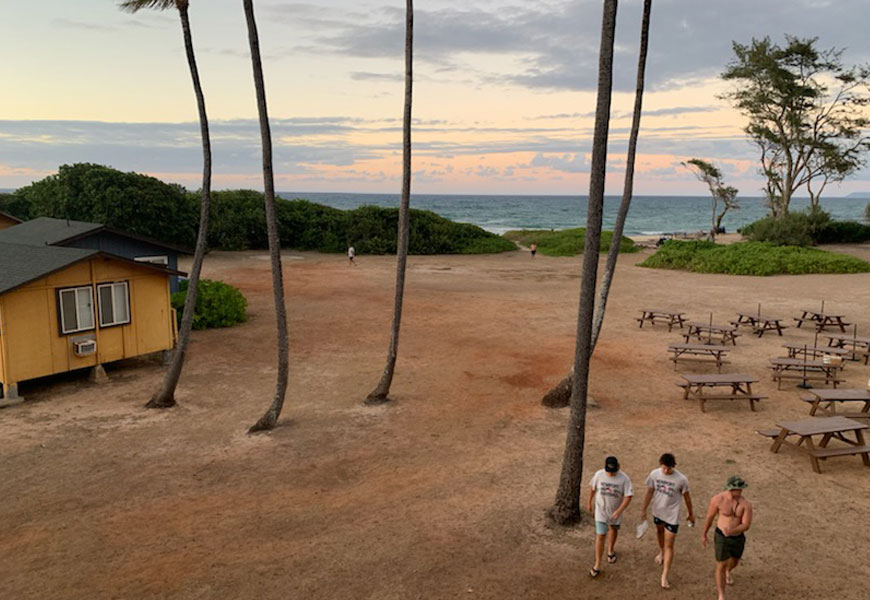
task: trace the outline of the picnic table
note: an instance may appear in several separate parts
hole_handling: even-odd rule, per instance
[[[715,363],[720,374],[722,365],[728,363],[724,359],[724,355],[728,353],[728,349],[721,345],[681,343],[673,343],[668,346],[669,352],[672,352],[674,356],[669,359],[674,362],[674,369],[676,370],[678,361],[710,362]]]
[[[757,312],[738,312],[738,320],[730,322],[736,327],[743,325],[750,325],[754,334],[758,335],[759,339],[767,331],[777,331],[778,335],[782,337],[782,331],[787,326],[781,324],[782,318],[775,317],[768,315],[763,315]]]
[[[844,315],[840,314],[825,313],[821,310],[809,309],[802,309],[802,316],[793,318],[797,323],[796,327],[800,328],[804,321],[809,321],[814,323],[817,331],[821,331],[829,327],[838,327],[841,332],[846,332],[846,327],[851,324],[844,322]]]
[[[819,461],[836,456],[860,455],[865,466],[870,466],[870,446],[865,444],[863,430],[868,428],[868,425],[840,416],[833,417],[815,417],[794,421],[779,421],[775,424],[780,430],[758,431],[763,435],[775,437],[770,450],[776,454],[784,443],[789,443],[801,449],[809,455],[814,472],[821,473]],[[833,438],[845,443],[847,445],[829,448],[828,444]],[[850,432],[854,433],[855,442],[845,436]],[[821,436],[817,446],[813,440],[813,436]],[[796,442],[788,439],[798,438]]]
[[[828,340],[829,347],[847,349],[851,354],[853,359],[858,361],[859,357],[865,357],[865,365],[867,362],[866,357],[868,352],[870,352],[870,337],[862,337],[855,335],[838,335],[824,335]]]
[[[821,359],[826,355],[846,358],[851,352],[845,349],[833,347],[828,347],[808,346],[804,344],[795,344],[789,343],[782,346],[787,349],[788,354],[788,358],[796,358],[803,357],[810,360],[817,359]]]
[[[807,386],[809,381],[817,381],[827,384],[832,384],[834,388],[845,380],[836,377],[843,367],[843,363],[835,364],[822,361],[793,358],[770,358],[773,380],[777,381],[779,390],[784,379],[800,380],[802,385]]]
[[[645,308],[641,310],[642,316],[636,319],[639,323],[641,329],[645,321],[649,321],[653,325],[658,322],[662,322],[668,324],[668,331],[670,332],[675,324],[682,328],[685,321],[685,312],[677,311],[667,309]]]
[[[750,375],[737,373],[735,374],[716,374],[702,375],[684,374],[680,376],[686,381],[676,384],[684,389],[684,399],[695,399],[699,401],[701,411],[705,413],[705,402],[709,400],[737,400],[744,399],[749,400],[751,410],[756,411],[754,403],[766,397],[753,394],[750,385],[759,381]],[[724,394],[721,388],[726,388]]]
[[[810,395],[800,398],[810,404],[810,416],[815,415],[820,409],[823,416],[842,416],[850,418],[870,419],[870,389],[851,388],[847,389],[827,389],[811,390]],[[843,405],[847,403],[864,403],[859,411],[845,413],[837,412],[836,403]]]
[[[723,345],[729,342],[736,346],[736,338],[739,334],[733,325],[726,326],[701,322],[686,322],[687,332],[682,334],[687,344],[693,337],[702,342],[705,340],[710,341],[714,340]]]

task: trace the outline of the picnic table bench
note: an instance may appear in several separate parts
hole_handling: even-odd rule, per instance
[[[809,455],[814,472],[821,473],[819,461],[838,456],[860,455],[865,466],[870,466],[870,446],[866,445],[862,431],[868,428],[868,425],[840,416],[816,417],[794,421],[777,421],[776,426],[780,429],[769,449],[776,454],[784,443],[796,446]],[[845,446],[828,447],[828,443],[834,438],[845,443]],[[813,442],[813,436],[822,436],[817,445]],[[845,434],[854,433],[855,440],[848,439]],[[764,436],[770,433],[761,431]]]
[[[782,380],[800,380],[805,387],[809,381],[816,381],[828,384],[832,384],[834,388],[845,380],[837,377],[839,371],[843,369],[843,364],[835,364],[795,358],[769,358],[773,373],[771,378],[779,384],[777,389],[781,389]]]
[[[680,376],[686,381],[676,384],[684,390],[683,399],[694,399],[699,401],[701,411],[705,413],[705,403],[709,400],[748,400],[752,411],[756,410],[754,403],[767,397],[752,394],[751,384],[758,381],[752,375],[738,374],[718,374],[702,375],[684,374]],[[717,388],[726,388],[726,393],[718,393]]]
[[[801,309],[803,314],[799,317],[794,317],[799,329],[805,320],[814,323],[817,331],[821,331],[829,327],[838,327],[840,331],[845,333],[846,329],[850,324],[844,321],[844,315],[827,313],[820,310],[810,309]]]
[[[762,315],[757,312],[738,312],[738,319],[730,323],[736,327],[743,325],[750,325],[753,332],[760,338],[767,331],[777,331],[778,335],[782,337],[782,330],[787,327],[780,322],[784,319],[767,315]]]
[[[736,346],[736,337],[740,335],[734,325],[726,326],[701,322],[686,322],[687,330],[683,335],[686,343],[688,343],[692,337],[702,342],[706,340],[711,343],[714,340],[723,345],[729,342]]]
[[[782,346],[787,349],[788,358],[796,358],[803,357],[810,360],[821,359],[826,355],[847,358],[851,353],[850,351],[842,348],[828,347],[808,346],[804,344],[793,344],[789,343]]]
[[[850,353],[853,360],[860,360],[860,358],[865,358],[865,364],[867,364],[866,356],[870,351],[870,337],[863,337],[855,335],[838,335],[824,335],[828,340],[829,347],[833,348],[846,349]]]
[[[641,310],[642,316],[636,319],[639,323],[641,329],[645,321],[647,321],[654,325],[655,323],[660,322],[667,324],[669,333],[675,324],[682,328],[685,321],[685,312],[663,309],[645,308]]]
[[[674,369],[676,370],[678,361],[688,361],[698,362],[715,363],[720,374],[722,365],[729,363],[724,359],[724,355],[728,353],[728,349],[721,345],[681,343],[673,343],[668,346],[668,351],[674,354],[670,359],[674,364]]]
[[[801,400],[810,404],[810,416],[816,415],[821,410],[820,416],[844,416],[850,418],[870,419],[870,389],[848,388],[846,389],[827,389],[811,390],[808,395],[802,396]],[[860,404],[860,410],[844,413],[837,410],[837,403],[842,405],[849,404]]]

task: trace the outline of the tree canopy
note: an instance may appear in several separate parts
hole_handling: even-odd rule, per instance
[[[738,190],[733,186],[725,186],[722,171],[711,163],[699,158],[694,158],[682,164],[691,170],[699,180],[707,184],[712,197],[712,225],[709,237],[714,240],[721,227],[721,222],[728,210],[740,208],[737,198]],[[717,210],[721,201],[721,211]]]
[[[805,187],[810,196],[812,205],[817,207],[820,195],[828,183],[841,181],[866,164],[864,154],[870,147],[866,109],[870,101],[870,65],[846,67],[842,61],[842,49],[819,50],[816,46],[817,38],[800,38],[786,35],[786,46],[780,46],[766,37],[746,45],[733,42],[734,57],[722,75],[723,79],[733,82],[737,87],[722,95],[750,119],[745,131],[761,151],[761,172],[767,179],[765,191],[771,213],[775,218],[787,214],[791,198],[799,188]]]

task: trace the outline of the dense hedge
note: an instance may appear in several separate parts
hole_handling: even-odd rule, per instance
[[[301,250],[316,250],[322,252],[343,253],[352,245],[358,254],[395,254],[397,245],[398,208],[366,206],[346,211],[302,200],[287,201],[279,198],[276,208],[282,245]],[[411,209],[409,239],[409,253],[414,254],[470,254],[500,252],[515,250],[516,246],[503,238],[473,225],[453,222],[430,211]],[[214,192],[209,241],[210,247],[231,250],[252,249],[267,247],[262,193],[248,190]]]
[[[227,327],[247,321],[246,309],[247,301],[240,291],[231,285],[218,281],[200,278],[197,299],[192,328],[196,330]],[[188,290],[189,282],[185,280],[180,283],[179,290],[171,295],[171,306],[176,309],[179,325]]]
[[[870,272],[870,263],[853,257],[824,251],[813,248],[774,245],[769,243],[749,242],[721,245],[705,241],[680,241],[672,240],[667,242],[654,254],[639,265],[644,267],[685,270],[693,272],[764,276],[779,274],[840,273],[857,273]]]
[[[827,212],[820,210],[809,210],[807,211],[794,211],[777,219],[769,217],[756,221],[742,228],[741,233],[751,241],[772,243],[777,245],[804,246],[833,243],[862,243],[870,240],[870,226],[854,221],[834,221]]]
[[[509,231],[504,234],[505,238],[519,243],[528,247],[533,242],[537,244],[537,248],[540,253],[550,256],[572,256],[582,253],[585,242],[585,228],[575,228],[554,231],[550,230],[523,230]],[[620,253],[629,253],[638,251],[639,247],[635,246],[631,239],[623,236],[620,243]],[[598,249],[606,253],[609,249],[613,235],[613,231],[603,231]]]

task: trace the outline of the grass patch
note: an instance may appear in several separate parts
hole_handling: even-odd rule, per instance
[[[807,247],[783,246],[759,242],[749,242],[721,245],[705,241],[680,241],[672,240],[667,242],[653,255],[639,265],[644,267],[683,270],[701,273],[719,273],[735,275],[767,276],[781,274],[795,275],[817,273],[859,273],[870,272],[870,262],[853,257]]]
[[[548,256],[573,256],[582,253],[585,242],[585,228],[573,228],[555,231],[549,230],[522,230],[508,231],[503,235],[507,239],[527,247],[532,243],[537,243],[537,251]],[[623,236],[620,245],[620,253],[630,253],[640,251],[639,247],[635,246],[631,239]],[[599,250],[606,253],[609,249],[613,235],[613,231],[603,231],[602,235]]]

